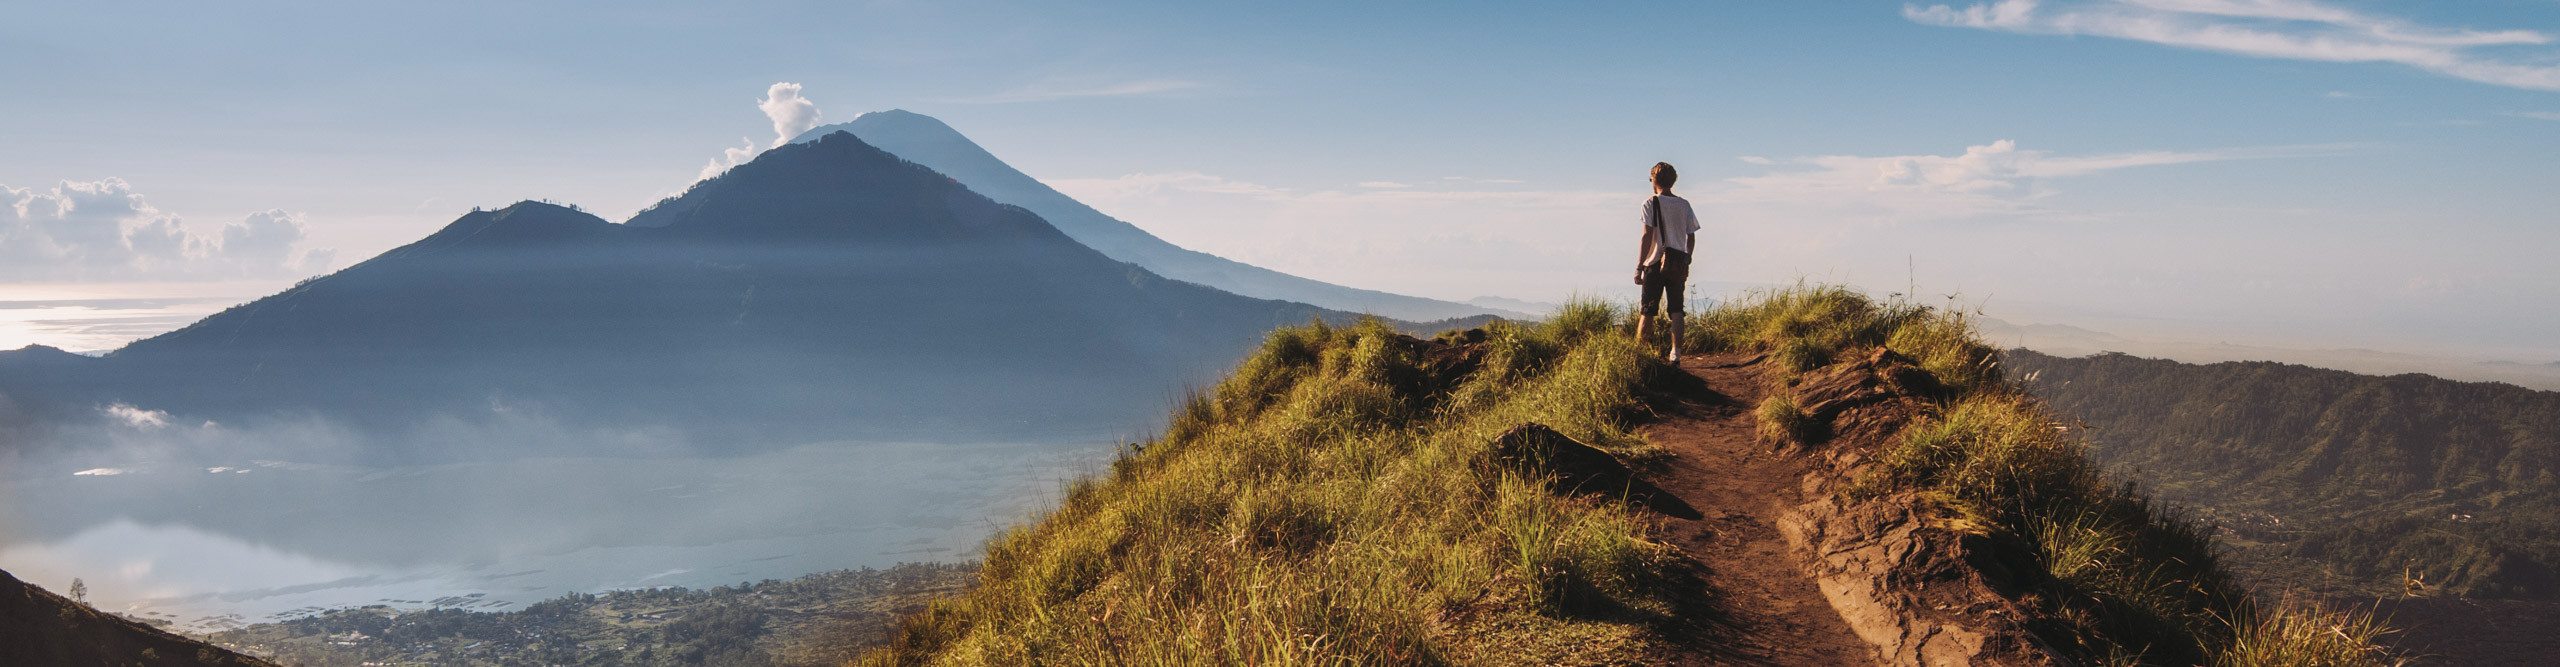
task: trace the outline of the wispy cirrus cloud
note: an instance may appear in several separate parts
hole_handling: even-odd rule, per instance
[[[2047,182],[2130,168],[2307,154],[2338,147],[2302,147],[2197,151],[2144,151],[2088,155],[2057,155],[2044,150],[2022,149],[2009,139],[1969,147],[1957,155],[1853,156],[1841,155],[1808,157],[1789,161],[1812,168],[1785,169],[1764,175],[1727,179],[1734,187],[1709,194],[1709,200],[1739,205],[1840,208],[1864,211],[1854,217],[1887,222],[1965,218],[1978,216],[2059,213],[2038,207],[2034,202],[2058,193]]]
[[[2510,116],[2543,120],[2556,121],[2560,121],[2560,112],[2542,111],[2514,111],[2504,113]]]
[[[2384,62],[2405,65],[2449,77],[2514,88],[2560,91],[2560,64],[2554,64],[2555,52],[2518,60],[2514,48],[2551,45],[2560,38],[2535,30],[2483,30],[2433,27],[2364,13],[2309,0],[2103,0],[2051,3],[2034,0],[2002,0],[1965,6],[1905,4],[1904,17],[1923,24],[2034,34],[2102,36],[2259,57],[2334,62]]]
[[[1395,286],[1437,296],[1462,299],[1482,293],[1550,295],[1568,287],[1605,287],[1625,280],[1621,268],[1641,219],[1642,188],[1594,189],[1548,187],[1513,179],[1408,177],[1312,187],[1263,184],[1191,170],[1043,181],[1072,197],[1189,248],[1312,277],[1360,286]],[[2004,140],[1966,147],[1954,155],[1834,155],[1750,161],[1765,166],[1761,175],[1697,182],[1680,190],[1700,207],[1717,236],[1753,249],[1751,253],[1718,257],[1730,274],[1785,274],[1801,268],[1855,264],[1843,247],[1886,247],[1913,237],[1988,235],[1987,226],[1940,224],[1981,220],[2036,221],[2086,220],[2118,215],[2064,204],[2058,182],[2142,168],[2323,153],[2339,147],[2306,147],[2066,154],[2025,148]],[[1890,260],[1899,268],[1904,250],[1892,250]]]
[[[1173,193],[1191,193],[1247,196],[1257,199],[1272,200],[1288,198],[1292,194],[1289,189],[1244,182],[1194,171],[1136,173],[1110,178],[1056,179],[1045,181],[1050,186],[1083,201],[1119,201],[1162,196]]]
[[[1083,98],[1169,95],[1204,88],[1205,84],[1195,81],[1176,79],[1150,79],[1104,82],[1082,79],[1052,78],[990,95],[942,100],[946,102],[992,104],[1038,102]]]
[[[1876,213],[1868,219],[1907,221],[1957,219],[1989,215],[2071,214],[2034,203],[2060,193],[2050,182],[2133,168],[2233,160],[2304,156],[2336,152],[2348,146],[2305,146],[2178,151],[2158,150],[2076,155],[2021,148],[2011,139],[1970,146],[1956,155],[1812,156],[1781,161],[1759,158],[1751,163],[1771,166],[1771,172],[1683,188],[1683,193],[1703,203],[1744,207],[1817,208],[1849,207]],[[1426,187],[1399,181],[1367,181],[1350,188],[1301,189],[1253,183],[1194,171],[1136,173],[1112,178],[1052,179],[1044,182],[1073,197],[1107,210],[1124,207],[1143,208],[1191,199],[1229,208],[1250,201],[1269,207],[1323,206],[1329,213],[1363,217],[1365,207],[1380,211],[1416,204],[1482,204],[1553,210],[1616,206],[1642,197],[1642,192],[1525,188],[1519,180],[1445,177]],[[1451,210],[1437,217],[1466,217]]]

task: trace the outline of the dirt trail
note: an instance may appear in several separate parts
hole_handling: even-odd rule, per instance
[[[1662,517],[1665,539],[1694,559],[1706,610],[1675,639],[1689,651],[1669,658],[1686,665],[1878,666],[1877,649],[1857,636],[1818,589],[1803,562],[1775,527],[1783,510],[1802,502],[1807,463],[1757,440],[1753,410],[1766,392],[1756,360],[1733,355],[1686,359],[1651,407],[1661,419],[1641,427],[1644,436],[1677,456],[1641,476],[1696,509],[1700,518]]]

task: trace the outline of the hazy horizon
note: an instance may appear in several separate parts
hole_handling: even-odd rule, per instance
[[[195,633],[264,623],[319,651],[443,659],[734,664],[888,636],[1042,636],[1005,651],[1211,652],[1228,660],[1468,661],[1523,646],[1600,660],[1769,658],[1762,635],[1853,662],[1860,641],[1894,655],[2068,651],[2076,661],[2224,660],[2278,636],[2358,625],[2249,587],[2318,577],[2317,595],[2507,591],[2560,600],[2560,438],[2560,187],[2560,0],[1873,0],[1829,3],[901,2],[361,4],[259,0],[148,7],[63,2],[10,8],[0,34],[0,268],[0,570],[97,608]],[[1663,351],[1632,320],[1641,211],[1662,161],[1698,214],[1687,322]],[[276,621],[390,623],[415,610],[513,611],[567,594],[792,579],[835,570],[968,561],[790,592],[730,587],[687,610],[576,598],[518,618],[502,637]],[[971,580],[979,597],[914,624],[891,619]]]
[[[2560,361],[2560,313],[2532,306],[2560,288],[2560,269],[2538,255],[2560,245],[2560,193],[2541,185],[2560,163],[2560,3],[2523,1],[2456,6],[2260,0],[2032,3],[1523,7],[1461,13],[1413,8],[1046,7],[983,2],[754,9],[658,7],[304,10],[288,4],[185,8],[114,18],[85,5],[21,8],[0,49],[25,67],[0,75],[15,130],[0,135],[0,199],[0,349],[39,343],[100,350],[421,237],[469,210],[533,198],[577,204],[616,220],[807,127],[897,107],[937,116],[1041,181],[1181,246],[1321,281],[1447,300],[1494,297],[1551,303],[1578,293],[1626,299],[1624,233],[1651,162],[1671,160],[1708,219],[1697,278],[1715,284],[1847,283],[1882,294],[1914,286],[2017,322],[2067,324],[2153,337],[2312,349],[2362,348],[2465,360]],[[607,47],[650,42],[699,45],[666,51]]]

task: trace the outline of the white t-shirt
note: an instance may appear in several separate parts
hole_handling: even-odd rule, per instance
[[[1650,198],[1640,206],[1639,217],[1641,228],[1649,232],[1641,248],[1643,257],[1641,261],[1651,261],[1657,243],[1667,243],[1669,248],[1694,254],[1694,250],[1689,247],[1689,237],[1702,227],[1690,203],[1683,198],[1668,194]],[[1654,201],[1660,201],[1661,219],[1668,233],[1658,234],[1651,233]]]

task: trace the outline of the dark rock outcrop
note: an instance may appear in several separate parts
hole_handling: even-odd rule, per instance
[[[1864,358],[1810,371],[1793,388],[1798,406],[1830,436],[1830,444],[1812,457],[1814,470],[1805,477],[1806,496],[1816,500],[1786,510],[1777,526],[1792,547],[1805,556],[1810,576],[1855,632],[1875,646],[1886,664],[1902,666],[1996,665],[2041,666],[2070,664],[2027,627],[2034,613],[2018,601],[2016,557],[2003,547],[1938,524],[1920,499],[1907,492],[1863,499],[1841,494],[1842,486],[1867,474],[1879,453],[1928,410],[1930,400],[1945,396],[1946,385],[1905,357],[1881,346]]]
[[[1600,495],[1647,507],[1662,514],[1687,519],[1698,519],[1702,514],[1674,495],[1649,482],[1638,478],[1630,467],[1610,454],[1537,423],[1525,423],[1510,428],[1496,438],[1490,449],[1492,459],[1508,468],[1532,475],[1552,477],[1557,492],[1578,495]]]
[[[1824,498],[1789,510],[1777,526],[1793,547],[1807,556],[1809,570],[1821,591],[1859,636],[1875,645],[1886,664],[1900,666],[1999,665],[2039,666],[2067,664],[2024,625],[2031,615],[2001,590],[2000,567],[1985,567],[1984,547],[1958,533],[1929,525],[1912,497],[1894,496],[1846,505],[1822,492]]]
[[[1823,432],[1835,437],[1850,436],[1873,437],[1898,428],[1924,400],[1940,396],[1947,390],[1932,374],[1914,365],[1910,359],[1881,346],[1864,359],[1817,369],[1806,374],[1794,388],[1796,404]]]

